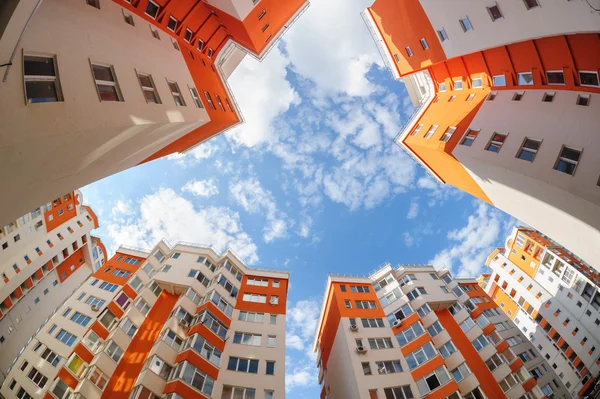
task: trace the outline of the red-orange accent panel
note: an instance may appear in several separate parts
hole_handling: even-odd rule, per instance
[[[286,303],[288,284],[288,279],[280,279],[268,278],[260,276],[244,275],[238,295],[238,297],[235,308],[240,310],[256,312],[261,312],[275,314],[286,314]],[[267,303],[262,303],[246,302],[242,299],[245,293],[260,294],[267,296]],[[268,287],[249,285],[247,283],[248,278],[255,278],[269,281]],[[278,296],[278,304],[273,306],[270,302],[271,296]],[[279,288],[273,288],[273,281],[277,279],[280,283]]]
[[[218,378],[219,370],[218,368],[208,361],[200,356],[191,349],[190,349],[178,354],[174,363],[178,363],[182,361],[186,360],[193,364],[193,365],[207,374],[207,375],[216,380]]]
[[[86,262],[80,262],[81,258],[85,260],[82,247],[72,254],[66,259],[57,266],[56,269],[60,282],[62,283],[78,270],[80,266]],[[71,270],[72,265],[73,269]]]

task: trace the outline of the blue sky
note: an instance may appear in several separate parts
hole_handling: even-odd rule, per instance
[[[365,275],[387,261],[395,265],[429,263],[450,268],[455,274],[478,276],[490,251],[502,243],[515,220],[454,188],[436,184],[392,142],[412,109],[402,82],[392,81],[359,14],[372,0],[312,0],[311,6],[261,64],[247,56],[229,81],[247,123],[215,138],[186,155],[174,155],[121,173],[83,188],[83,198],[98,214],[101,226],[96,232],[113,252],[120,243],[150,248],[161,238],[212,245],[221,250],[231,247],[251,266],[292,272],[288,301],[287,398],[316,398],[319,392],[311,346],[327,274]]]

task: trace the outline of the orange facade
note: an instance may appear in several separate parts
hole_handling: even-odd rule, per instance
[[[73,218],[77,215],[76,206],[79,205],[79,198],[72,192],[52,201],[52,205],[51,209],[44,213],[44,217],[47,231],[50,232],[67,221]]]
[[[242,21],[206,3],[192,0],[154,0],[161,7],[156,20],[145,13],[148,0],[141,0],[129,2],[124,0],[113,0],[118,4],[159,28],[177,42],[194,82],[196,88],[210,118],[209,122],[171,143],[143,161],[147,162],[170,154],[188,149],[235,125],[241,121],[235,110],[234,100],[230,98],[226,85],[218,74],[214,62],[226,43],[231,39],[252,54],[258,56],[271,44],[277,34],[306,2],[306,0],[290,0],[283,2],[272,0],[263,0]],[[167,27],[171,17],[178,21],[174,31]],[[186,37],[187,30],[191,31],[191,37]]]
[[[288,284],[288,280],[286,279],[259,277],[251,275],[244,275],[242,281],[238,295],[238,298],[243,298],[244,294],[254,294],[265,295],[267,298],[266,303],[249,302],[242,299],[237,301],[235,308],[241,310],[255,312],[260,312],[274,314],[286,314],[286,304]],[[248,285],[248,278],[254,278],[269,281],[267,286]],[[270,303],[273,297],[277,297],[277,304]],[[274,287],[274,282],[279,281],[279,288]]]

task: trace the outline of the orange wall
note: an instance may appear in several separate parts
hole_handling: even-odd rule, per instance
[[[258,276],[244,275],[237,299],[235,308],[240,310],[256,312],[261,312],[275,314],[286,314],[286,304],[287,296],[288,280],[277,278],[277,279]],[[244,293],[262,294],[267,296],[267,303],[262,303],[246,302],[242,300]],[[250,285],[247,284],[247,278],[255,278],[269,281],[268,286],[266,287]],[[279,300],[277,305],[272,305],[269,303],[271,296],[278,296]],[[274,280],[278,280],[280,284],[279,288],[273,288],[272,284]]]
[[[506,397],[493,375],[474,347],[451,314],[448,310],[445,309],[440,311],[436,312],[440,322],[444,328],[449,334],[453,342],[457,348],[463,355],[468,366],[471,371],[476,377],[484,394],[489,398],[506,398]]]
[[[66,259],[61,262],[56,268],[59,280],[61,283],[71,276],[85,262],[80,262],[81,259],[84,259],[83,248],[79,248],[78,250],[73,253]],[[71,266],[75,266],[73,270],[71,270]],[[65,275],[63,278],[63,273]]]
[[[93,273],[92,277],[115,284],[122,286],[126,283],[139,268],[142,264],[145,258],[133,256],[118,252],[99,269]],[[129,272],[132,274],[127,277],[119,277],[112,274],[115,269],[121,269]],[[124,262],[127,257],[143,261],[138,265],[134,265]],[[116,261],[119,256],[123,257],[121,261]],[[112,268],[106,273],[105,271],[108,267]]]
[[[400,59],[400,63],[393,59],[401,76],[422,69],[446,59],[445,54],[439,41],[438,37],[421,5],[419,0],[376,0],[368,10],[376,24],[392,56],[396,53]],[[424,50],[419,42],[422,37],[426,39],[429,49]],[[414,56],[409,57],[405,49],[409,45]]]
[[[178,299],[179,295],[172,295],[163,290],[155,304],[150,311],[126,350],[107,384],[101,397],[103,399],[118,399],[116,398],[128,399],[131,391],[141,371],[145,361]]]
[[[497,285],[495,284],[493,289],[491,293],[493,299],[498,305],[503,312],[511,319],[515,317],[519,308],[516,302],[508,295]],[[508,311],[511,311],[511,315],[508,314]]]

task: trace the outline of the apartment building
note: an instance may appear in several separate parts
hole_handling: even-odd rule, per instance
[[[538,399],[546,397],[563,398],[568,394],[555,372],[513,323],[478,285],[476,279],[454,279],[447,269],[437,270],[431,266],[402,266],[395,268],[388,264],[371,274],[368,278],[338,277],[331,276],[328,280],[315,339],[314,349],[317,354],[322,399],[409,399],[416,398],[481,399],[485,398]]]
[[[438,182],[452,185],[499,208],[548,235],[593,265],[600,264],[600,247],[592,244],[600,241],[600,138],[597,134],[600,111],[600,17],[598,1],[508,0],[487,1],[465,0],[442,2],[434,0],[377,0],[364,13],[364,18],[393,77],[404,81],[416,110],[397,135],[396,142]]]
[[[219,256],[210,248],[182,242],[172,246],[162,240],[150,251],[122,246],[108,262],[81,285],[26,345],[15,360],[0,391],[4,397],[57,399],[140,398],[199,399],[204,398],[235,399],[242,398],[271,399],[284,397],[286,302],[289,274],[248,268],[230,250]]]
[[[185,152],[217,134],[242,122],[242,115],[227,84],[227,79],[247,53],[261,60],[308,5],[307,0],[210,0],[201,2],[189,0],[6,0],[0,9],[0,119],[4,123],[0,138],[0,179],[3,183],[3,197],[7,200],[0,211],[0,224],[4,224],[42,203],[107,176],[148,161],[176,152]]]
[[[0,382],[3,380],[14,359],[19,355],[19,351],[38,330],[45,320],[97,269],[104,264],[106,252],[102,243],[99,239],[90,235],[92,230],[98,227],[98,221],[92,209],[82,204],[82,196],[78,190],[64,195],[42,206],[37,208],[0,228],[0,323]]]
[[[514,228],[503,248],[498,248],[488,258],[486,263],[493,271],[480,277],[480,284],[488,294],[534,345],[555,371],[573,398],[581,396],[600,373],[600,336],[598,332],[600,325],[600,275],[587,264],[537,231],[526,228]]]

